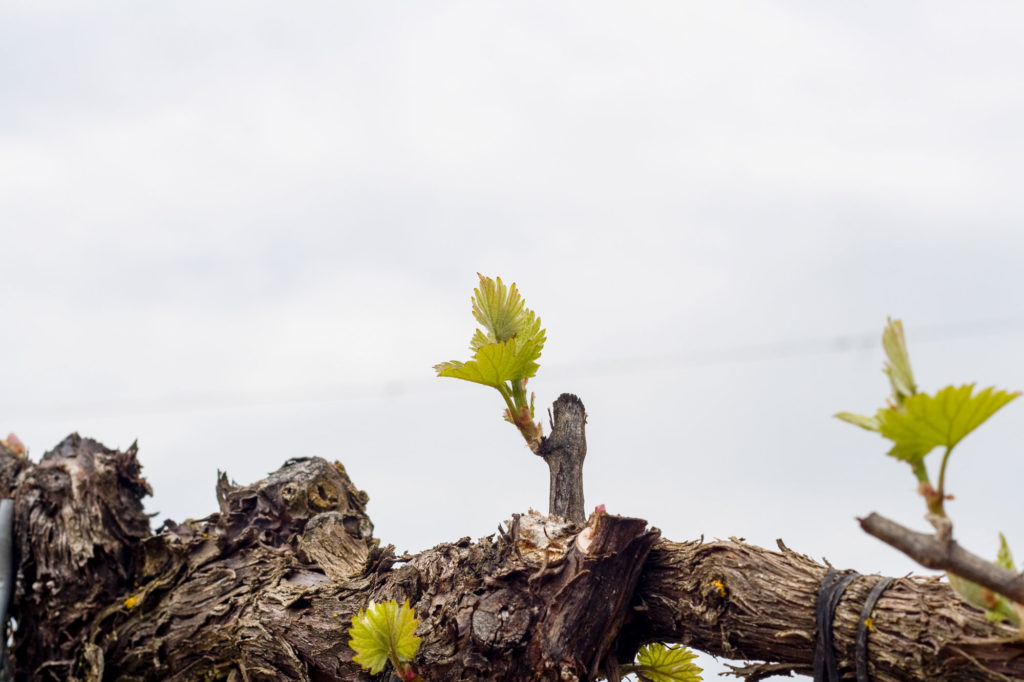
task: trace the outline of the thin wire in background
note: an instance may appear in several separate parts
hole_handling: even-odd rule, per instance
[[[386,381],[372,384],[337,384],[333,385],[201,392],[186,394],[45,405],[12,403],[0,406],[0,412],[32,420],[90,416],[107,418],[264,407],[330,403],[358,399],[397,397],[424,391],[433,384],[430,378],[415,380]],[[819,338],[689,350],[674,353],[644,356],[638,355],[582,362],[545,365],[545,376],[585,375],[590,376],[612,376],[646,372],[728,365],[831,354],[865,352],[881,348],[879,332],[872,332]],[[918,326],[912,331],[911,342],[917,344],[1024,332],[1024,316],[991,320]]]

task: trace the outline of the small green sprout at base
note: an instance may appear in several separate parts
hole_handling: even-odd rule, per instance
[[[538,363],[546,338],[539,319],[534,312],[526,308],[515,284],[507,288],[498,277],[495,281],[478,273],[480,285],[474,292],[472,300],[474,316],[485,330],[477,329],[471,340],[470,349],[475,356],[467,362],[451,361],[435,365],[438,376],[457,378],[493,387],[498,390],[506,404],[504,418],[518,427],[532,451],[537,452],[543,435],[541,424],[534,421],[534,404],[533,395],[527,400],[525,388],[528,379],[534,376],[539,368]]]
[[[636,663],[619,667],[622,674],[634,674],[643,682],[701,682],[703,670],[693,662],[697,655],[686,647],[681,645],[666,645],[662,643],[645,644],[638,653]]]
[[[352,660],[374,675],[381,673],[389,662],[399,677],[406,682],[422,680],[412,668],[411,663],[421,642],[421,638],[414,635],[418,623],[408,601],[400,605],[394,599],[384,603],[371,603],[369,608],[359,611],[352,619],[352,627],[348,631],[350,636],[349,647],[357,653]]]

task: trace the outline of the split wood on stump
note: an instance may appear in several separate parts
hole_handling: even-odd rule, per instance
[[[556,515],[575,523],[583,524],[586,517],[583,490],[583,466],[586,453],[586,439],[585,434],[586,414],[583,402],[576,396],[565,392],[553,404],[552,434],[543,438],[537,453],[544,459],[549,468],[550,477],[549,494],[549,514]]]
[[[238,487],[222,474],[215,489],[220,510],[204,519],[168,523],[152,534],[140,500],[151,491],[141,474],[134,446],[121,453],[73,434],[35,464],[0,446],[0,484],[15,501],[17,586],[11,613],[17,624],[11,658],[16,680],[146,681],[225,680],[372,680],[352,660],[347,631],[352,616],[371,601],[409,600],[419,617],[417,669],[426,680],[592,680],[607,661],[631,659],[641,642],[681,642],[715,655],[758,662],[737,671],[750,680],[788,671],[809,672],[816,640],[815,605],[827,567],[783,547],[773,552],[736,541],[670,543],[642,520],[595,513],[583,525],[572,522],[576,502],[566,505],[565,518],[518,514],[497,535],[475,541],[465,538],[410,556],[397,557],[391,546],[381,547],[365,510],[367,495],[356,488],[341,465],[316,458],[293,459],[262,481]],[[872,680],[1024,680],[1024,646],[1013,629],[989,622],[934,578],[901,578],[884,593],[873,610],[869,648]],[[836,653],[844,679],[853,679],[855,636],[860,609],[877,576],[854,579],[838,605],[833,626]],[[560,414],[577,414],[580,435],[585,414],[578,400],[557,405],[550,447],[563,447],[556,439]]]

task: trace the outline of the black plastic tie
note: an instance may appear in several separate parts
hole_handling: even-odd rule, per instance
[[[857,682],[870,682],[867,665],[867,642],[869,629],[868,625],[873,609],[881,595],[893,582],[893,578],[883,577],[875,584],[869,594],[862,608],[858,622],[856,640],[856,649],[855,653]]]
[[[822,581],[817,603],[816,614],[817,631],[814,658],[814,682],[841,682],[834,647],[834,638],[832,626],[836,609],[847,587],[859,574],[853,571],[838,572],[830,568]]]

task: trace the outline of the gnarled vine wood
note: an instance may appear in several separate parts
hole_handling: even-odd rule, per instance
[[[427,680],[591,680],[608,661],[629,659],[641,643],[654,640],[682,642],[713,654],[754,662],[741,672],[752,679],[772,672],[809,671],[815,640],[814,607],[825,566],[787,549],[771,551],[735,541],[671,542],[642,520],[595,513],[583,525],[533,513],[516,515],[493,537],[444,543],[416,555],[400,557],[377,540],[365,508],[368,497],[350,481],[342,465],[317,458],[290,460],[263,481],[237,486],[222,475],[215,488],[219,510],[204,519],[170,523],[151,533],[141,500],[149,492],[133,447],[121,453],[73,434],[36,463],[0,447],[0,481],[15,500],[18,579],[12,614],[18,624],[10,660],[18,680],[235,680],[371,680],[353,661],[346,631],[352,615],[372,600],[410,600],[420,620],[417,670]],[[874,611],[869,646],[872,680],[1024,680],[1024,646],[1013,629],[989,622],[934,578],[901,578],[882,596]],[[845,675],[852,676],[855,628],[861,604],[875,579],[855,579],[840,603],[834,625],[837,654]]]

